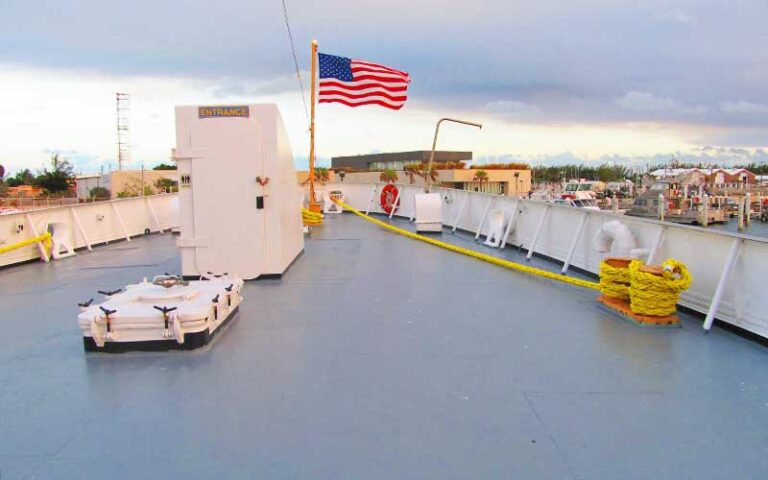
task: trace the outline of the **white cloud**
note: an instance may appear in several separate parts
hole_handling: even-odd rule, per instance
[[[623,109],[637,112],[656,113],[660,112],[681,113],[703,113],[707,111],[707,108],[701,105],[691,106],[687,106],[675,99],[668,97],[657,96],[651,93],[636,91],[630,91],[623,96],[616,99],[616,104]]]
[[[725,102],[720,105],[721,112],[732,114],[749,114],[768,113],[768,105],[742,101],[735,102]]]

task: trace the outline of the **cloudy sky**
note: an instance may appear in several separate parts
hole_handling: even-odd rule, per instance
[[[474,2],[443,0],[286,0],[304,81],[308,85],[309,41],[317,37],[322,52],[385,63],[410,73],[412,80],[407,107],[397,112],[371,106],[354,109],[325,104],[318,107],[318,155],[324,162],[332,155],[430,148],[435,121],[444,115],[483,122],[482,131],[459,126],[446,126],[439,147],[473,150],[480,161],[524,160],[537,164],[578,160],[643,163],[678,158],[709,161],[768,161],[768,2],[764,0],[481,0]],[[173,105],[260,102],[278,102],[288,127],[298,165],[305,164],[308,149],[307,122],[286,32],[281,0],[132,0],[0,0],[0,162],[13,171],[21,167],[39,168],[50,152],[63,152],[85,173],[115,164],[115,91],[129,92],[133,167],[166,161],[173,146]]]

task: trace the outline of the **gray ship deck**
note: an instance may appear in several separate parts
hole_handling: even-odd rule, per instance
[[[364,479],[759,479],[768,472],[768,349],[724,330],[702,334],[699,320],[682,314],[684,329],[641,329],[597,307],[592,292],[512,272],[394,235],[352,216],[329,218],[307,243],[306,252],[281,280],[247,283],[240,316],[203,351],[112,355],[83,353],[74,304],[95,295],[97,289],[118,287],[164,271],[178,271],[179,264],[171,235],[144,237],[50,264],[30,264],[0,271],[3,334],[0,338],[0,467],[2,479],[159,478]],[[468,245],[466,238],[443,236]]]

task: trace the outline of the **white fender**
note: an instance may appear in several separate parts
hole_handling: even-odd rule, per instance
[[[499,247],[503,239],[507,225],[506,213],[501,210],[497,210],[490,213],[488,219],[488,233],[484,244],[491,247]]]
[[[184,344],[184,334],[178,314],[173,314],[173,327],[176,339],[179,344]]]
[[[51,239],[52,243],[52,250],[51,255],[53,259],[60,259],[75,255],[76,253],[71,240],[71,231],[68,224],[63,222],[54,222],[49,224],[48,225],[47,230],[52,230],[52,235]]]
[[[333,201],[333,196],[337,200],[341,202],[345,202],[345,196],[342,191],[338,190],[333,190],[328,192],[324,192],[323,199],[323,213],[328,214],[335,214],[342,213],[343,209],[342,207]]]
[[[100,334],[98,326],[98,321],[99,317],[95,315],[95,317],[91,319],[90,325],[91,335],[95,342],[98,347],[103,347],[105,343],[104,337]]]
[[[618,220],[614,220],[604,224],[598,232],[594,239],[594,245],[597,251],[602,253],[606,253],[610,252],[612,256],[629,257],[637,250],[637,243],[634,236],[627,226]]]

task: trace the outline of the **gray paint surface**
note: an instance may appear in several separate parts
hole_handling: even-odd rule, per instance
[[[4,326],[0,342],[0,467],[3,479],[153,478],[384,479],[677,479],[765,478],[768,463],[768,350],[722,329],[702,335],[699,320],[683,315],[683,329],[641,329],[597,307],[592,292],[512,272],[392,234],[350,215],[330,217],[313,233],[304,253],[282,279],[246,283],[240,317],[205,350],[189,352],[84,355],[76,322],[77,302],[95,296],[96,289],[113,288],[180,267],[172,236],[148,236],[48,264],[31,264],[0,271],[0,303]],[[442,236],[467,246],[470,236]],[[523,254],[507,249],[510,259]]]

